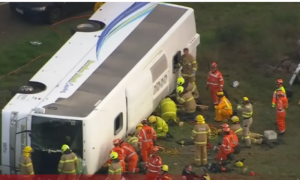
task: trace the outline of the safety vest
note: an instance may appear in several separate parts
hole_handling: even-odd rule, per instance
[[[223,88],[224,84],[223,76],[222,76],[221,72],[217,70],[218,71],[212,72],[211,70],[208,74],[207,82],[207,86],[214,87],[220,87],[220,89]]]
[[[284,94],[286,98],[286,92],[284,87],[282,86],[278,88],[273,92],[272,105],[275,106],[276,102],[277,91],[282,91]]]
[[[148,170],[147,168],[148,173],[153,173],[158,174],[161,170],[162,162],[161,157],[157,156],[150,155],[150,157],[149,157],[147,165],[148,167],[147,166]]]
[[[164,99],[160,102],[161,116],[172,115],[176,115],[177,111],[177,107],[174,101],[169,98],[166,98]]]
[[[157,137],[156,133],[152,127],[148,126],[142,126],[144,127],[140,130],[138,140],[139,143],[153,142],[154,139],[155,141]]]

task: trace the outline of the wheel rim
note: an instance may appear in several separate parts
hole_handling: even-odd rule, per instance
[[[53,9],[50,14],[50,20],[53,22],[59,21],[61,17],[61,14],[59,9]]]

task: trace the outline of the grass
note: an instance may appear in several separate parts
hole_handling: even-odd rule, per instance
[[[299,3],[179,3],[195,9],[197,28],[201,36],[201,45],[199,46],[197,59],[199,66],[199,71],[197,75],[197,84],[204,104],[210,104],[209,92],[205,90],[206,76],[208,72],[208,64],[214,61],[218,63],[219,68],[225,77],[225,87],[234,106],[233,98],[241,99],[245,95],[254,101],[254,122],[250,131],[263,133],[264,130],[275,129],[276,115],[275,111],[271,106],[272,93],[275,88],[274,81],[279,77],[284,78],[286,86],[291,75],[283,74],[270,74],[263,68],[263,64],[275,65],[280,61],[282,56],[289,56],[294,58],[296,53],[296,42],[299,38],[300,24]],[[293,87],[294,94],[287,112],[287,132],[284,138],[284,144],[270,150],[264,147],[256,146],[248,150],[244,150],[239,157],[246,158],[246,165],[257,174],[255,179],[295,179],[300,177],[297,158],[299,158],[299,116],[297,103],[299,95],[299,87]],[[11,97],[10,91],[25,83],[50,57],[51,53],[59,49],[68,38],[68,35],[64,36],[56,34],[45,28],[41,33],[27,36],[4,47],[0,45],[0,74],[5,74],[25,64],[33,58],[41,54],[48,53],[48,55],[32,64],[20,72],[5,78],[0,81],[1,92],[0,106],[3,107]],[[184,165],[193,162],[193,155],[162,155],[164,163],[169,165],[172,173],[179,173]],[[177,139],[190,137],[191,129],[188,125],[181,128],[172,128],[171,132]],[[175,147],[187,153],[192,147],[181,147],[173,143],[164,143],[168,147]],[[28,41],[36,39],[43,41],[43,46],[31,46]],[[230,85],[236,79],[241,85],[237,88],[231,88]],[[65,24],[58,27],[61,31],[67,31],[70,24]],[[233,178],[235,172],[225,179],[246,179],[246,176]],[[211,123],[214,116],[212,112],[203,112],[211,116],[207,121]]]

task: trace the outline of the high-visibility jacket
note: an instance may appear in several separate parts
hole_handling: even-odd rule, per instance
[[[132,157],[132,156],[137,155],[137,154],[133,147],[130,145],[124,142],[121,144],[121,147],[124,151],[124,157],[126,161]]]
[[[158,174],[159,174],[161,170],[162,162],[161,157],[157,155],[155,156],[152,155],[152,153],[149,157],[147,165],[147,173]]]
[[[156,117],[156,122],[151,124],[150,123],[151,127],[155,130],[157,136],[160,137],[165,137],[167,132],[168,132],[169,128],[168,129],[168,124],[161,118],[157,116]]]
[[[168,98],[163,99],[160,103],[159,106],[161,112],[161,116],[170,115],[170,116],[172,115],[176,115],[177,109],[177,107],[175,103],[172,99]]]
[[[223,138],[222,144],[219,146],[220,150],[224,152],[229,153],[233,152],[231,140],[229,140],[233,137],[230,135],[225,135]]]
[[[25,153],[25,156],[24,153],[21,157],[19,162],[21,174],[26,175],[34,175],[34,173],[32,161],[30,157],[29,156],[30,154],[29,153]]]
[[[78,159],[76,155],[72,152],[69,153],[65,154],[64,153],[61,157],[60,162],[59,160],[58,170],[60,174],[76,174],[76,169],[78,165]]]
[[[132,146],[134,148],[136,152],[139,152],[140,148],[139,150],[138,143],[138,138],[134,136],[128,136],[126,140],[128,140],[126,142]]]
[[[157,137],[155,130],[151,127],[147,125],[146,125],[140,130],[139,134],[138,141],[140,144],[143,143],[153,143],[153,141],[156,141]]]
[[[221,72],[217,70],[218,71],[212,72],[211,70],[208,74],[207,82],[207,86],[212,87],[212,88],[217,87],[221,89],[223,89],[224,83],[223,77]]]
[[[286,92],[284,87],[282,86],[278,88],[273,92],[272,105],[274,107],[275,107],[276,101],[277,91],[282,91],[284,94],[286,98]]]
[[[187,113],[191,113],[195,112],[196,108],[196,104],[197,105],[195,100],[194,97],[191,92],[187,92],[181,95],[177,95],[177,100],[179,104],[183,105],[184,111]]]
[[[276,107],[277,113],[279,113],[284,112],[288,105],[288,103],[287,98],[283,97],[282,97],[276,100]]]
[[[223,109],[230,110],[232,109],[232,106],[230,101],[224,96],[220,99],[220,102],[219,103],[216,107],[216,109],[219,110]]]
[[[113,153],[111,152],[116,152],[118,155],[118,159],[121,161],[123,161],[125,156],[125,152],[124,151],[121,147],[117,146],[116,146],[111,150],[110,150],[109,154]],[[111,160],[110,158],[108,161],[109,165],[111,161]]]
[[[192,132],[191,139],[193,139],[195,144],[198,145],[205,145],[207,144],[207,140],[211,132],[211,131],[208,125],[204,123],[205,124],[199,123],[197,123],[194,127],[193,131]]]
[[[230,138],[231,143],[231,147],[233,147],[233,148],[237,146],[238,144],[238,138],[236,134],[232,131],[231,134],[231,140]]]
[[[237,109],[237,110],[242,112],[242,115],[243,119],[248,119],[252,117],[253,115],[253,107],[251,103],[248,103],[244,105],[238,104]]]
[[[230,127],[230,128],[238,137],[242,137],[243,131],[243,130],[240,124],[238,123],[234,123],[236,124],[232,124]]]
[[[108,176],[107,180],[121,180],[122,178],[122,173],[123,171],[122,166],[120,160],[116,159],[118,160],[112,160],[111,165],[109,167],[108,172]]]

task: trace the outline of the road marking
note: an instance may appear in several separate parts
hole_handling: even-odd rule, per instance
[[[8,2],[0,2],[0,6],[8,4]]]

